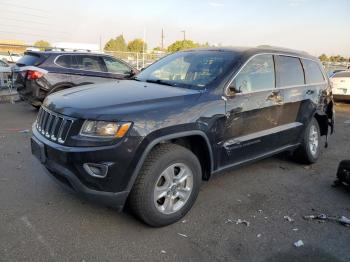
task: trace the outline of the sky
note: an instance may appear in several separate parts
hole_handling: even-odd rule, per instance
[[[162,27],[165,35],[164,41],[166,46],[177,40],[183,40],[183,30],[186,30],[186,38],[201,43],[208,42],[212,44],[224,46],[255,46],[265,44],[303,50],[313,55],[321,54],[350,56],[350,0],[232,0],[228,1],[222,0],[149,0],[145,1],[137,0],[128,1],[110,0],[62,0],[58,1],[46,0],[0,0],[0,40],[9,39],[22,40],[29,44],[41,39],[47,40],[52,43],[59,42],[73,42],[99,44],[101,39],[103,45],[111,38],[123,34],[127,41],[137,38],[145,38],[150,48],[160,46]]]

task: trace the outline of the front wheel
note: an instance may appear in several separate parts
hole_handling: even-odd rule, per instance
[[[314,118],[312,118],[304,133],[303,139],[301,144],[298,149],[294,152],[294,155],[296,159],[303,163],[310,164],[315,163],[319,157],[321,148],[320,145],[320,129],[317,120]]]
[[[198,159],[191,151],[181,146],[174,144],[160,144],[150,152],[135,182],[129,198],[129,204],[134,213],[146,223],[151,226],[158,227],[168,225],[179,220],[190,210],[196,199],[199,191],[201,180],[201,167]]]

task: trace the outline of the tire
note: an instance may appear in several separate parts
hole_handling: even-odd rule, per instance
[[[198,195],[202,178],[201,166],[199,161],[193,153],[184,147],[174,144],[159,144],[148,155],[130,193],[129,197],[128,204],[132,212],[148,225],[155,227],[165,226],[173,223],[181,219],[192,207]],[[180,178],[185,179],[187,177],[182,183]],[[155,189],[159,190],[157,194]],[[159,194],[159,198],[155,196]],[[179,195],[175,198],[178,193]]]
[[[316,119],[313,117],[304,132],[303,139],[301,144],[298,149],[294,152],[294,156],[296,159],[298,161],[305,164],[310,164],[314,163],[318,160],[320,153],[320,148],[321,150],[320,143],[320,130],[319,125]]]

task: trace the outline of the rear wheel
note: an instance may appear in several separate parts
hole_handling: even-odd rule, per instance
[[[317,160],[320,154],[320,129],[317,120],[313,117],[306,129],[304,135],[302,142],[298,149],[294,152],[294,155],[296,159],[303,163],[310,164],[315,163]]]
[[[156,146],[150,153],[145,162],[130,194],[129,200],[129,204],[134,213],[146,223],[151,226],[157,227],[168,225],[177,221],[183,217],[191,208],[195,201],[199,191],[201,180],[201,166],[196,156],[189,150],[181,146],[174,144],[163,144]]]

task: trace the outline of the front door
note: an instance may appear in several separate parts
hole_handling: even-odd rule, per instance
[[[275,150],[279,147],[278,137],[279,125],[283,107],[283,90],[276,89],[275,72],[274,60],[273,55],[266,54],[262,54],[254,57],[241,69],[232,82],[225,95],[226,105],[226,121],[218,143],[220,152],[219,166],[222,168],[249,160]]]

